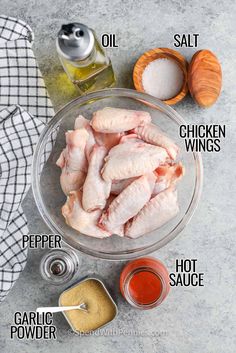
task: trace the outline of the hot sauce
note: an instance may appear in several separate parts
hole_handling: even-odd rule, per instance
[[[169,283],[169,274],[167,270],[163,264],[158,260],[154,258],[150,257],[146,257],[132,261],[125,266],[121,274],[120,279],[120,286],[121,292],[124,297],[129,303],[137,308],[144,309],[149,309],[158,306],[164,300],[168,293],[170,288]]]
[[[131,296],[137,303],[146,305],[154,303],[160,296],[162,291],[162,283],[160,277],[155,274],[149,271],[140,271],[133,275],[134,276],[130,279],[129,286],[129,291]]]

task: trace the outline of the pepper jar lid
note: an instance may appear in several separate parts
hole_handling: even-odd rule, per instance
[[[91,53],[93,49],[95,41],[94,36],[92,30],[85,25],[78,23],[70,23],[68,24],[62,25],[61,29],[58,34],[56,43],[59,54],[68,60],[74,61],[78,61],[86,59]]]

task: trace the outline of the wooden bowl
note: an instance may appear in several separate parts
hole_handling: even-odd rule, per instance
[[[179,102],[187,95],[188,91],[188,63],[184,57],[179,53],[173,49],[163,48],[156,48],[150,50],[146,52],[139,58],[134,67],[133,74],[133,80],[136,91],[145,92],[142,83],[142,78],[143,72],[147,65],[154,60],[161,58],[166,58],[172,60],[174,60],[181,69],[183,73],[183,83],[182,87],[180,91],[176,96],[169,99],[162,101],[169,105],[173,105]]]

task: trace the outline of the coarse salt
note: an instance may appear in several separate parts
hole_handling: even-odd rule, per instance
[[[143,73],[142,78],[142,82],[145,92],[158,98],[162,100],[166,100],[175,97],[181,90],[183,83],[183,73],[179,66],[173,60],[164,58],[160,58],[153,61],[147,65]]]

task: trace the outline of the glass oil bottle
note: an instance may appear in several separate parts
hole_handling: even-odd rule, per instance
[[[63,68],[72,82],[78,87],[81,94],[113,86],[115,82],[115,77],[111,62],[109,58],[102,48],[96,37],[95,32],[83,24],[77,23],[71,23],[66,25],[62,25],[61,30],[59,31],[56,43],[58,52]]]

